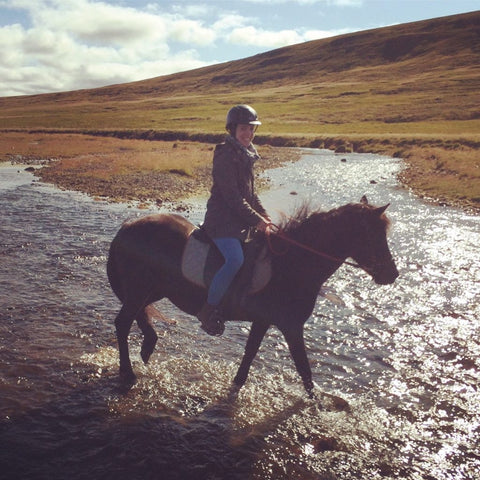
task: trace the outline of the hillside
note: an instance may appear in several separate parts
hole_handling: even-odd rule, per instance
[[[435,127],[424,125],[412,129],[412,123],[449,121],[460,122],[451,132],[457,134],[478,132],[479,107],[478,102],[480,55],[480,11],[472,13],[360,32],[283,48],[244,59],[144,81],[89,90],[0,99],[0,128],[55,128],[142,129],[216,132],[221,129],[226,107],[239,101],[252,102],[265,120],[263,132],[270,134],[402,133],[410,132],[435,133]]]
[[[444,183],[449,175],[456,184],[448,193],[435,191],[426,194],[464,198],[480,203],[479,179],[480,109],[478,94],[480,87],[480,11],[470,13],[377,29],[294,45],[243,59],[143,81],[88,90],[29,96],[0,98],[0,130],[79,132],[135,138],[216,141],[223,131],[225,112],[234,103],[251,103],[264,121],[256,142],[260,144],[338,147],[339,143],[354,151],[374,151],[400,155],[415,163],[425,157],[419,173],[414,169],[404,178],[415,187],[425,192],[435,179],[428,177],[428,185],[414,184],[428,169]],[[465,182],[461,178],[473,185],[473,193],[463,191]],[[428,148],[439,148],[440,153],[428,153]],[[453,158],[452,151],[461,156],[461,160]],[[413,152],[417,146],[424,150]]]

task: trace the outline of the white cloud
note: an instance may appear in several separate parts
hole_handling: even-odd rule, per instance
[[[347,29],[331,30],[306,30],[305,32],[293,30],[267,31],[262,29],[258,29],[252,26],[246,26],[233,29],[227,37],[228,42],[237,45],[250,45],[265,48],[274,48],[301,43],[301,42],[325,38],[346,33],[351,31]]]
[[[179,19],[174,22],[167,29],[170,39],[192,45],[204,46],[212,44],[216,38],[216,34],[212,29],[206,28],[199,24],[195,21],[183,19]]]
[[[23,58],[23,53],[21,48],[18,48],[22,41],[24,33],[23,28],[18,24],[16,25],[11,25],[0,28],[0,45],[2,46],[0,49],[0,65],[6,67],[14,67],[21,63]]]
[[[212,13],[213,7],[204,3],[205,4],[200,4],[192,5],[194,4],[180,5],[180,4],[172,6],[173,11],[179,14],[190,18],[195,17],[199,18],[206,17]],[[149,4],[149,9],[155,10],[157,9],[156,5]]]
[[[268,31],[256,28],[252,26],[243,27],[234,29],[228,36],[228,41],[233,44],[242,45],[253,45],[261,47],[269,47],[273,48],[298,43],[302,41],[302,37],[296,32],[292,30],[272,31]]]
[[[220,15],[218,19],[213,23],[212,27],[215,31],[220,32],[227,32],[232,30],[232,29],[247,25],[251,23],[255,23],[255,19],[249,19],[245,17],[238,14],[229,13],[225,13]]]
[[[115,6],[91,0],[11,0],[7,7],[25,9],[30,19],[29,27],[17,24],[0,27],[0,70],[2,74],[0,84],[0,95],[25,94],[85,88],[143,79],[204,66],[206,62],[200,60],[194,48],[212,44],[217,36],[214,30],[203,26],[200,22],[171,15],[139,11],[128,7]],[[177,44],[176,52],[172,52],[169,44]],[[7,6],[6,2],[0,2],[0,6]]]
[[[216,62],[211,56],[219,53],[224,46],[225,56],[221,60],[232,60],[227,55],[231,46],[248,48],[248,52],[280,47],[331,35],[329,31],[293,29],[270,29],[255,16],[255,9],[243,9],[244,15],[230,9],[230,2],[223,3],[216,10],[206,2],[178,7],[156,3],[134,8],[124,2],[117,4],[96,0],[0,0],[0,9],[24,14],[22,23],[0,26],[0,95],[28,94],[79,89],[133,81],[201,67]],[[202,52],[208,50],[210,59],[202,60]],[[353,2],[357,0],[320,0],[324,1]]]
[[[308,30],[304,32],[302,36],[304,41],[308,41],[321,39],[344,34],[351,32],[351,29],[340,29],[336,30]]]
[[[362,5],[363,5],[363,0],[330,0],[329,3],[334,5],[341,6],[353,6],[358,7]]]
[[[117,7],[100,2],[90,2],[86,0],[78,0],[74,2],[56,2],[55,9],[44,8],[37,12],[31,13],[35,26],[41,26],[56,32],[68,32],[81,40],[95,42],[121,44],[127,42],[143,40],[155,35],[155,31],[164,31],[163,19],[147,13],[139,12],[131,8]]]
[[[197,45],[204,45],[212,42],[215,36],[211,29],[204,28],[199,21],[186,19],[181,16],[142,11],[129,7],[118,6],[92,0],[50,0],[54,5],[54,9],[46,7],[34,12],[30,11],[35,26],[42,26],[56,32],[67,32],[82,41],[119,45],[131,45],[135,43],[151,41],[166,41],[170,40]]]

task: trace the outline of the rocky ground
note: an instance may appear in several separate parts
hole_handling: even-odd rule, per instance
[[[35,170],[35,174],[44,182],[51,183],[63,189],[80,191],[98,199],[105,199],[116,202],[133,202],[140,205],[153,203],[160,205],[166,202],[178,202],[178,208],[182,209],[181,200],[195,195],[208,194],[211,184],[211,165],[198,167],[191,174],[187,174],[183,171],[173,169],[166,171],[133,171],[122,173],[115,173],[108,177],[101,177],[88,174],[91,167],[88,163],[77,163],[73,172],[71,166],[61,161],[52,161],[43,167]],[[261,152],[262,158],[256,165],[257,174],[266,169],[277,167],[285,162],[294,161],[300,156],[297,148],[271,147]],[[105,160],[100,156],[96,160],[100,163]]]

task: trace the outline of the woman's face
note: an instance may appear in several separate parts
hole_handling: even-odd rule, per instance
[[[243,146],[248,147],[252,142],[255,135],[257,125],[243,124],[238,124],[236,128],[235,137]]]

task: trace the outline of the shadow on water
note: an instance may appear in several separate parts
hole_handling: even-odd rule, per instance
[[[269,434],[281,423],[304,406],[306,401],[301,400],[259,423],[244,429],[236,427],[233,420],[238,400],[236,391],[226,392],[222,398],[208,405],[205,400],[193,397],[189,399],[191,415],[183,416],[169,408],[161,408],[155,413],[142,414],[138,410],[124,415],[112,412],[108,401],[119,394],[124,398],[136,393],[121,389],[114,374],[100,378],[92,379],[74,389],[60,400],[48,403],[21,416],[4,420],[0,425],[0,477],[11,480],[70,479],[128,479],[183,480],[264,478],[255,474],[255,464],[264,448]],[[273,478],[320,478],[307,472],[299,477],[276,476]]]

